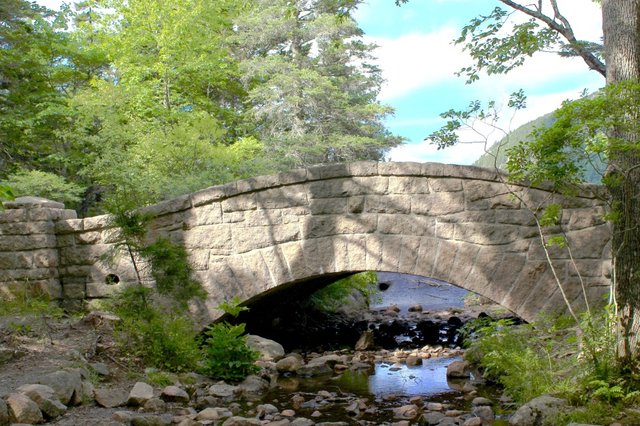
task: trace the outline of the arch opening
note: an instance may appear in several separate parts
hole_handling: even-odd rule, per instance
[[[350,296],[336,312],[328,312],[317,309],[311,302],[312,294],[352,274],[338,274],[316,277],[309,280],[292,283],[271,290],[244,303],[250,309],[233,320],[227,316],[224,320],[246,324],[247,332],[274,340],[283,345],[286,351],[315,352],[343,349],[385,349],[392,350],[400,348],[413,349],[431,345],[454,348],[461,345],[460,328],[467,322],[479,317],[510,318],[517,322],[523,321],[505,308],[483,297],[449,283],[431,278],[399,273],[377,272],[377,281],[370,287],[376,290],[369,298]],[[361,342],[366,335],[371,335],[371,341],[366,348]]]

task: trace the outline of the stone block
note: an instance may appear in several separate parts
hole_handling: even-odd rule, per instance
[[[54,268],[59,266],[59,256],[57,250],[49,249],[42,250],[37,250],[30,252],[33,259],[33,266],[37,268]]]
[[[55,248],[57,244],[55,235],[51,234],[38,234],[36,235],[22,235],[0,236],[0,252],[5,251],[21,251],[45,248]]]
[[[483,245],[503,245],[513,242],[522,238],[521,227],[503,224],[495,225],[491,224],[473,223],[466,223],[462,224],[455,224],[455,230],[453,239],[466,242]]]
[[[106,244],[98,244],[94,245],[84,245],[80,246],[64,247],[60,249],[60,261],[62,265],[92,265],[102,260],[102,257],[106,255],[110,252],[112,245]]]
[[[6,209],[1,211],[0,212],[0,223],[24,222],[28,221],[28,215],[26,209]]]
[[[438,239],[430,237],[422,237],[420,240],[415,269],[413,274],[428,277],[432,276],[433,268],[437,254]]]
[[[388,214],[379,214],[378,219],[377,232],[384,234],[397,234],[409,236],[435,236],[435,229],[436,219],[431,217],[423,216]]]
[[[275,209],[299,206],[304,206],[308,204],[306,191],[303,186],[286,186],[288,187],[273,188],[263,191],[257,193],[256,196],[255,202],[258,207],[262,209]]]
[[[0,253],[0,270],[15,269],[28,269],[32,267],[33,263],[33,252],[26,251],[24,252],[6,252]]]
[[[449,277],[449,282],[463,286],[473,267],[475,259],[480,250],[480,247],[476,245],[463,243],[458,245],[458,249],[455,255],[455,258],[451,267],[451,271]]]
[[[54,222],[55,226],[55,233],[59,235],[62,234],[72,233],[79,232],[84,230],[84,219],[71,219],[69,220],[62,220]]]
[[[405,195],[367,195],[365,198],[364,212],[369,213],[400,213],[405,214],[410,212],[411,208],[411,196]]]
[[[376,234],[368,234],[365,239],[366,243],[366,257],[365,262],[366,270],[375,271],[385,271],[381,267],[383,264],[383,240],[384,236]]]
[[[192,207],[196,207],[207,204],[220,201],[226,198],[234,196],[240,193],[236,182],[232,182],[224,185],[214,186],[196,192],[190,195]]]
[[[140,209],[140,213],[149,215],[153,217],[157,217],[173,213],[182,211],[191,208],[191,199],[189,195],[183,195],[173,199],[160,202],[156,204],[149,206]]]
[[[72,219],[76,219],[77,215],[75,211],[66,209],[28,209],[28,216],[30,221],[55,221]]]
[[[256,210],[248,211],[243,212],[243,226],[248,227],[254,227],[267,226],[280,225],[283,223],[283,219],[282,210],[278,209],[274,210],[269,210],[260,209]]]
[[[341,177],[350,176],[349,164],[344,163],[342,164],[337,164],[314,166],[307,168],[307,178],[310,180],[328,179]]]
[[[416,263],[418,259],[418,251],[420,244],[421,238],[417,236],[410,236],[404,235],[402,241],[403,242],[400,253],[396,255],[398,258],[398,272],[406,274],[410,274],[414,272]]]
[[[223,224],[221,225],[211,225],[201,226],[184,232],[183,239],[184,247],[189,250],[192,249],[204,249],[223,248],[231,250],[232,246],[232,240],[231,227],[227,224]]]
[[[257,208],[256,199],[256,195],[252,193],[250,194],[243,194],[233,197],[226,199],[222,202],[222,209],[223,213],[232,212],[244,211],[249,210],[253,210]]]
[[[274,286],[288,283],[293,281],[293,276],[290,270],[285,257],[279,247],[272,247],[260,250],[263,259],[269,270],[272,282]],[[330,253],[322,253],[323,256],[330,256]]]
[[[102,216],[88,217],[83,219],[83,225],[84,231],[88,231],[101,230],[113,227],[112,223],[113,219],[110,215],[100,215]]]
[[[218,224],[222,223],[222,212],[221,203],[214,202],[216,203],[207,204],[196,207],[193,208],[186,213],[184,220],[187,225],[192,228],[197,226],[206,225]]]
[[[463,190],[463,184],[461,179],[453,178],[432,178],[428,180],[428,184],[431,192],[458,192]]]
[[[429,181],[427,178],[416,176],[395,176],[389,178],[389,185],[388,190],[390,194],[423,194],[430,193]]]
[[[345,214],[347,211],[347,198],[325,198],[323,199],[311,199],[309,206],[311,214],[315,215],[336,214]]]
[[[456,213],[465,210],[463,192],[435,192],[430,194],[418,194],[413,196],[411,200],[411,210],[413,214],[424,215],[438,216]]]
[[[256,249],[268,247],[276,244],[298,240],[300,237],[300,225],[293,224],[253,227],[249,228],[237,227],[233,228],[232,235],[232,245],[234,252],[241,253]]]
[[[374,194],[383,195],[388,193],[389,177],[375,176],[370,177],[353,177],[353,184],[358,194],[365,194],[363,195]]]
[[[349,164],[349,168],[351,176],[372,176],[378,174],[378,162],[370,161],[360,161],[354,162]]]
[[[303,238],[307,239],[323,237],[341,234],[366,234],[375,232],[377,224],[377,215],[365,214],[360,215],[330,215],[314,217],[307,217],[302,224],[302,232]]]
[[[435,258],[433,271],[431,277],[449,282],[449,277],[452,271],[453,266],[458,248],[459,244],[451,241],[439,240],[436,252],[436,258]]]
[[[297,183],[302,183],[307,181],[307,169],[294,169],[285,172],[281,172],[276,175],[277,179],[277,185],[289,185]]]
[[[422,176],[422,163],[412,162],[382,162],[378,164],[378,174],[382,176],[386,175],[401,176]]]
[[[71,278],[63,280],[62,287],[63,297],[67,299],[84,299],[86,296],[86,285],[84,279],[69,279]]]
[[[316,198],[338,198],[356,195],[360,195],[363,193],[362,189],[356,185],[352,179],[348,178],[342,178],[340,179],[335,179],[309,182],[306,186],[308,195],[310,200]]]
[[[364,211],[365,197],[363,196],[355,196],[347,198],[347,207],[348,213],[355,214],[359,214]]]

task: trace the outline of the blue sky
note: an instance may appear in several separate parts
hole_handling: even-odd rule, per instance
[[[484,144],[465,144],[439,151],[422,139],[445,123],[438,114],[451,108],[462,109],[473,100],[495,100],[500,105],[506,104],[507,95],[522,88],[528,96],[528,108],[514,115],[508,111],[503,112],[504,120],[500,126],[512,129],[556,108],[566,99],[578,97],[583,89],[594,90],[604,85],[604,79],[598,74],[589,70],[580,59],[565,59],[551,53],[534,55],[523,67],[505,76],[486,76],[476,83],[467,86],[464,79],[453,74],[462,67],[471,64],[471,60],[452,41],[459,33],[461,28],[479,14],[487,14],[500,3],[495,0],[412,0],[398,8],[392,0],[366,0],[355,15],[368,40],[378,45],[377,56],[387,82],[381,93],[381,101],[396,108],[396,114],[386,122],[393,133],[407,138],[407,144],[391,151],[390,158],[397,161],[436,161],[449,163],[468,164],[481,155],[484,149]],[[600,9],[590,0],[559,0],[560,9],[571,21],[578,38],[599,41],[601,36]],[[461,140],[485,140],[477,135],[461,134]],[[500,137],[499,132],[487,137],[491,143]]]
[[[482,154],[485,148],[483,143],[465,144],[439,151],[423,139],[445,123],[438,114],[451,108],[463,109],[473,100],[496,101],[498,105],[504,105],[510,93],[523,88],[528,97],[527,108],[514,116],[508,111],[503,111],[502,129],[512,129],[556,108],[566,99],[575,98],[585,89],[592,91],[604,85],[604,78],[592,71],[579,59],[565,59],[553,54],[538,54],[528,60],[526,65],[504,76],[486,76],[472,85],[466,85],[463,77],[456,77],[454,73],[464,66],[471,65],[471,60],[451,41],[457,37],[462,27],[479,14],[487,14],[501,3],[496,0],[412,0],[398,8],[393,0],[365,0],[354,15],[369,41],[379,46],[376,52],[379,64],[387,81],[380,95],[381,102],[394,107],[396,112],[386,123],[391,132],[407,139],[406,144],[391,151],[390,159],[396,161],[432,161],[460,164],[470,164]],[[569,18],[579,39],[599,41],[602,33],[599,7],[591,0],[558,0],[560,10]],[[482,136],[468,132],[460,135],[461,140],[493,142],[501,137],[498,131],[486,137],[487,130],[481,129]],[[37,0],[50,8],[57,8],[62,0]],[[530,4],[531,0],[520,0],[524,4]]]

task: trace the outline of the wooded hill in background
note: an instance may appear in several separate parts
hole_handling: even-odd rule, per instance
[[[514,130],[497,142],[488,148],[484,154],[472,164],[475,166],[494,169],[505,170],[507,162],[509,150],[521,143],[526,143],[532,140],[532,133],[537,129],[546,128],[552,125],[556,121],[553,111],[522,125]],[[585,182],[597,184],[602,184],[602,171],[605,167],[601,161],[595,160],[595,164],[583,163]]]

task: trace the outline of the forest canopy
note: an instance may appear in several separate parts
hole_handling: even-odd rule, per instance
[[[383,159],[386,152],[403,141],[389,132],[382,121],[394,111],[376,100],[383,80],[371,54],[375,46],[366,43],[352,15],[360,0],[255,1],[225,0],[82,0],[55,12],[25,0],[5,0],[0,5],[0,183],[12,186],[17,195],[54,195],[86,215],[102,209],[100,202],[118,193],[131,194],[142,205],[232,180],[320,163]]]

